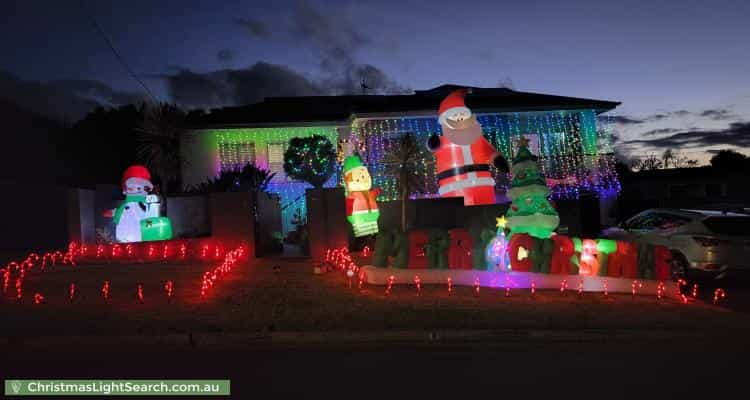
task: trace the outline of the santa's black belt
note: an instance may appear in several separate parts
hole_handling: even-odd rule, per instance
[[[459,175],[466,174],[472,172],[482,172],[484,171],[489,172],[491,167],[487,164],[470,164],[446,170],[439,172],[436,176],[438,180],[442,180]]]

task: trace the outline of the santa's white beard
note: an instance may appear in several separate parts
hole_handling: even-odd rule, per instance
[[[447,140],[457,145],[463,146],[470,145],[480,138],[482,135],[481,127],[477,121],[473,118],[461,122],[457,128],[452,127],[448,124],[443,124],[443,134]]]

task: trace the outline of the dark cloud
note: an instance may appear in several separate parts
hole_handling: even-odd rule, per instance
[[[619,116],[612,116],[604,117],[604,118],[614,123],[625,125],[630,125],[641,124],[645,122],[644,120],[640,119],[638,119],[626,116],[622,116],[618,115]]]
[[[645,132],[640,135],[645,136],[650,136],[663,134],[667,134],[674,133],[679,131],[679,129],[671,128],[663,128],[661,129],[656,129],[648,131]]]
[[[701,117],[705,117],[710,118],[714,120],[725,120],[735,118],[735,115],[727,109],[709,109],[705,110],[699,114]]]
[[[710,109],[699,113],[695,113],[685,110],[679,110],[652,114],[643,118],[639,118],[624,116],[619,116],[609,117],[612,122],[624,125],[635,125],[650,122],[656,122],[675,117],[681,118],[694,115],[711,118],[717,120],[723,120],[731,118],[735,116],[727,110],[723,109]],[[656,132],[659,130],[655,130],[654,133],[672,133],[670,132]]]
[[[186,69],[182,69],[172,74],[163,75],[162,78],[166,80],[169,93],[173,100],[184,107],[193,108],[211,108],[227,106],[251,104],[261,101],[266,97],[319,95],[328,93],[319,84],[290,69],[283,66],[260,62],[246,69],[228,69],[204,73],[197,73]]]
[[[107,85],[97,81],[87,80],[59,80],[46,82],[24,81],[9,73],[0,71],[0,97],[25,109],[56,120],[72,122],[79,120],[87,113],[98,106],[115,106],[143,101],[145,97],[136,94],[117,91]]]
[[[667,118],[672,114],[666,113],[657,113],[646,117],[644,121],[649,122],[653,122],[662,120]]]
[[[746,147],[750,146],[750,122],[736,122],[730,124],[727,129],[719,130],[704,130],[686,131],[655,139],[642,139],[625,141],[629,145],[641,145],[660,148],[672,148],[679,149],[704,147],[702,146],[731,145],[741,147]]]
[[[268,38],[271,34],[269,30],[264,22],[259,20],[244,18],[235,18],[234,21],[235,23],[244,29],[252,36],[258,38]]]
[[[218,61],[225,63],[230,62],[232,61],[234,57],[234,53],[232,50],[228,49],[222,49],[217,52],[216,56]]]
[[[357,28],[355,23],[345,16],[324,13],[305,2],[299,2],[293,14],[291,20],[290,32],[300,42],[311,47],[319,53],[320,59],[320,67],[322,74],[321,85],[332,94],[350,94],[361,93],[363,80],[369,89],[367,93],[372,94],[397,93],[410,91],[398,84],[383,71],[375,66],[369,64],[357,63],[356,58],[356,53],[363,48],[374,44],[375,40],[367,36]]]

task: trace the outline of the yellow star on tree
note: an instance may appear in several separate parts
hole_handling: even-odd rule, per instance
[[[507,223],[507,221],[504,215],[503,216],[496,218],[496,227],[499,228],[505,228]]]

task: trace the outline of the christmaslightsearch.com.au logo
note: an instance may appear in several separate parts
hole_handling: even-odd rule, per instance
[[[30,380],[5,380],[5,396],[139,396],[230,396],[230,380],[224,380]]]

